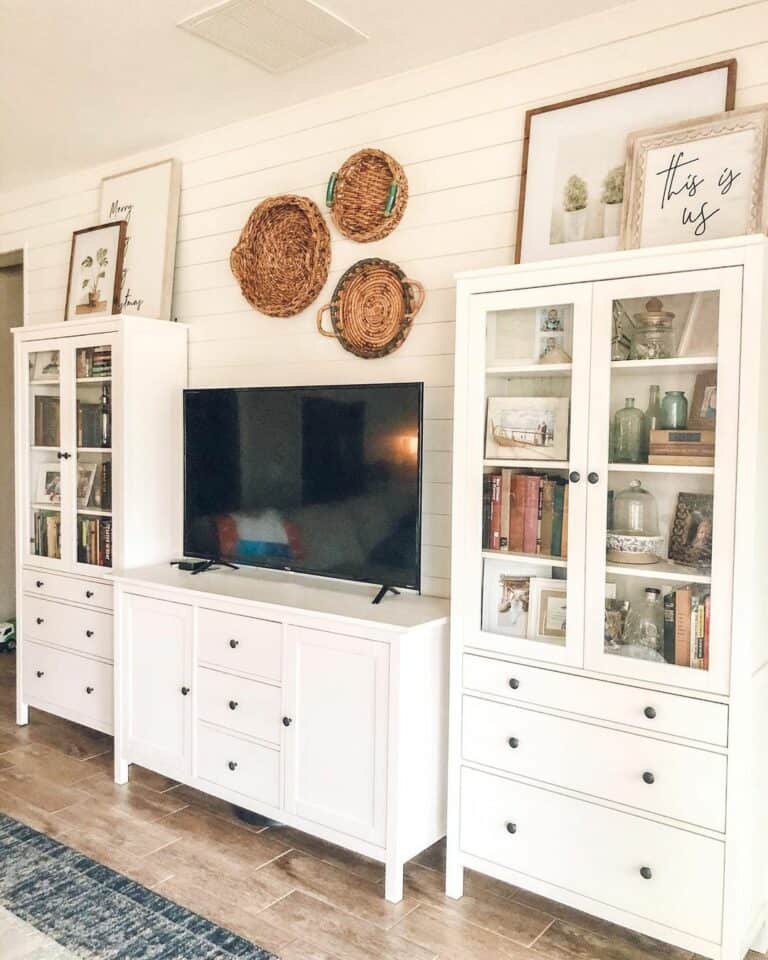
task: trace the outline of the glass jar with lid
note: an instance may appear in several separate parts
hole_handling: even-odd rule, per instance
[[[652,494],[644,488],[640,480],[631,480],[629,487],[616,494],[613,501],[612,529],[607,532],[607,560],[618,563],[641,564],[655,563],[661,558],[664,540],[659,532],[657,503]]]
[[[632,337],[630,359],[643,360],[667,359],[674,356],[674,339],[673,322],[676,314],[663,309],[662,301],[655,297],[646,302],[645,309],[633,315],[635,327]]]

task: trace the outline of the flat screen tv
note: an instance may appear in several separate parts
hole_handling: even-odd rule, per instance
[[[186,390],[184,398],[184,428],[185,436],[184,551],[187,556],[420,590],[422,383],[395,383],[374,385]]]

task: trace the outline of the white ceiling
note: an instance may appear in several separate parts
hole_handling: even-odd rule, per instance
[[[0,0],[0,191],[57,176],[337,90],[413,68],[505,39],[614,6],[623,0],[349,0],[323,0],[323,5],[371,38],[367,41],[280,75],[273,74],[176,28],[177,22],[207,7],[203,0]]]

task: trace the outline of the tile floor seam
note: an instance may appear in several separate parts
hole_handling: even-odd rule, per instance
[[[550,921],[544,929],[534,939],[528,946],[528,949],[533,949],[535,945],[556,922],[556,918],[552,917]]]

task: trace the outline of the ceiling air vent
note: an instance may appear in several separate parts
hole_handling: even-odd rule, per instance
[[[177,23],[178,27],[245,59],[271,72],[282,72],[367,39],[366,35],[310,0],[226,0]]]

